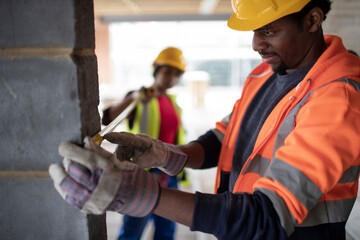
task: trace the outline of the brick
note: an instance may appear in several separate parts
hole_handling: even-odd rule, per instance
[[[57,47],[61,46],[65,47],[82,48],[94,48],[95,44],[94,35],[93,4],[91,0],[30,0],[32,1],[24,0],[0,0],[0,48],[7,48],[32,47]]]
[[[81,112],[78,92],[77,68],[71,59],[31,58],[17,58],[14,60],[7,58],[0,58],[0,65],[2,66],[0,74],[0,99],[2,106],[0,109],[0,114],[5,117],[0,118],[0,134],[4,138],[0,147],[0,151],[2,155],[0,163],[0,169],[5,170],[42,170],[47,169],[49,164],[61,160],[57,150],[58,146],[61,141],[71,141],[81,143]]]
[[[0,213],[0,225],[1,239],[20,239],[24,240],[43,239],[54,239],[58,240],[79,239],[89,239],[89,231],[87,225],[87,216],[66,203],[56,191],[54,187],[51,179],[0,179],[0,199],[2,210]]]
[[[325,34],[331,34],[340,36],[343,40],[344,44],[346,48],[355,50],[356,52],[360,53],[360,45],[356,42],[360,37],[360,32],[358,27],[360,23],[360,16],[358,12],[360,8],[360,1],[356,0],[337,0],[333,1],[332,8],[328,15],[328,16],[323,25]]]

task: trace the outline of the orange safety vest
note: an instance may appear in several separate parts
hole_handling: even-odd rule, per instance
[[[360,59],[353,55],[348,53],[339,37],[328,35],[324,37],[328,47],[301,82],[284,97],[271,112],[261,128],[252,153],[247,160],[240,173],[232,191],[236,193],[243,192],[253,193],[256,189],[268,196],[279,216],[281,224],[289,236],[293,231],[295,226],[313,226],[325,223],[343,222],[347,220],[357,195],[360,163]],[[234,151],[240,125],[247,107],[264,82],[274,73],[268,64],[262,63],[250,74],[244,86],[242,96],[235,104],[229,121],[224,120],[216,125],[217,132],[222,132],[222,146],[219,159],[215,191],[220,187],[221,174],[231,172]]]

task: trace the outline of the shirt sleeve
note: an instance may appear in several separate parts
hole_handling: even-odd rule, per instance
[[[107,125],[111,122],[109,116],[109,109],[111,108],[107,108],[104,110],[103,111],[102,124],[105,125]]]
[[[221,143],[218,139],[214,132],[210,130],[201,136],[195,141],[193,142],[199,142],[197,143],[201,144],[204,149],[205,153],[205,158],[203,164],[200,168],[201,169],[205,169],[209,168],[216,167],[218,162],[219,156],[220,155]]]
[[[226,192],[222,194],[205,194],[196,192],[195,209],[193,217],[193,222],[191,228],[192,231],[199,231],[212,234],[219,239],[250,239],[273,240],[280,240],[287,239],[285,231],[281,226],[276,212],[271,202],[265,194],[255,191],[254,194],[242,193],[236,193]]]

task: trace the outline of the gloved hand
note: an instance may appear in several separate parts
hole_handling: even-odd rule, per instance
[[[119,161],[114,154],[108,152],[95,144],[89,136],[84,139],[85,145],[85,149],[74,144],[67,142],[61,143],[59,147],[59,153],[64,157],[63,164],[52,164],[49,168],[49,172],[54,182],[55,188],[68,203],[86,213],[93,214],[101,214],[107,211],[114,211],[136,217],[143,217],[150,213],[155,207],[160,194],[159,182],[148,172],[128,161]]]
[[[149,103],[151,99],[155,96],[156,96],[157,92],[157,89],[154,84],[153,86],[148,87],[148,88],[143,86],[139,91],[138,89],[138,92],[139,94],[144,93],[144,95],[142,99],[141,98],[141,103],[145,104]]]
[[[157,167],[169,175],[174,176],[181,172],[185,165],[188,159],[188,155],[181,151],[177,146],[164,143],[145,134],[134,134],[126,132],[113,132],[105,135],[104,138],[112,143],[117,144],[116,155],[119,159],[123,159],[130,160],[143,168]]]

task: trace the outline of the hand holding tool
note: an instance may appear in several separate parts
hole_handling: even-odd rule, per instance
[[[188,159],[188,155],[183,152],[180,148],[175,145],[164,143],[145,134],[134,134],[126,132],[113,132],[105,135],[104,138],[110,142],[118,145],[115,152],[118,158],[129,160],[143,168],[157,167],[169,175],[178,175],[184,167]]]
[[[92,138],[94,142],[98,145],[101,145],[102,141],[104,140],[103,137],[106,134],[111,132],[129,115],[140,101],[146,97],[152,98],[155,94],[155,89],[153,86],[148,88],[143,87],[141,88],[139,96],[130,103],[114,120],[95,135]]]

